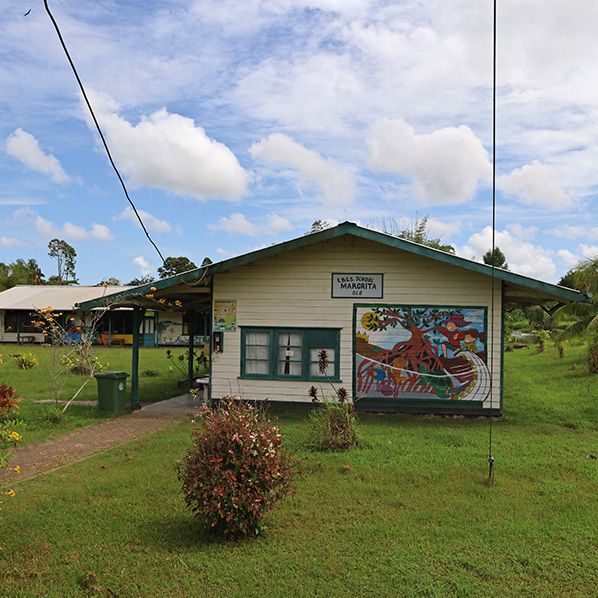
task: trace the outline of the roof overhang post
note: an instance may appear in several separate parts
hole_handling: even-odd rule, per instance
[[[189,337],[188,348],[188,379],[189,389],[193,388],[194,366],[194,337],[196,318],[196,314],[194,308],[188,312],[189,317],[188,322]]]
[[[140,409],[139,398],[139,362],[140,330],[145,311],[145,309],[140,307],[133,307],[133,336],[132,359],[131,388],[131,407],[132,411]]]

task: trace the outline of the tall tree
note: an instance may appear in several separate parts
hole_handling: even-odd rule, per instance
[[[78,280],[75,273],[76,255],[76,250],[64,240],[56,239],[52,239],[48,245],[49,250],[48,255],[57,259],[57,264],[58,270],[57,277],[51,277],[49,282],[57,284],[77,284]]]
[[[179,257],[167,257],[164,261],[163,266],[159,267],[157,271],[161,279],[167,278],[197,268],[195,264],[186,257],[181,256]]]
[[[484,254],[482,258],[485,264],[489,265],[493,265],[498,268],[509,270],[508,265],[506,262],[506,258],[505,256],[498,246],[494,250],[490,249]]]

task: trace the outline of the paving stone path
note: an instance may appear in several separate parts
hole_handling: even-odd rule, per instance
[[[197,406],[187,394],[169,400],[145,406],[140,410],[133,413],[123,415],[112,421],[107,421],[80,428],[56,440],[47,441],[41,444],[18,447],[13,450],[12,462],[20,466],[20,474],[6,469],[0,469],[0,481],[7,482],[12,485],[31,478],[41,473],[47,473],[86,459],[114,447],[193,417],[197,410]]]

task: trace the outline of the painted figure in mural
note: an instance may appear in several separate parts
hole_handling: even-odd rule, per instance
[[[452,355],[460,348],[465,338],[465,334],[462,328],[469,326],[471,322],[466,321],[461,313],[455,313],[446,322],[445,327],[439,329],[438,332],[446,337],[446,341],[442,343],[442,356],[446,358],[449,354]]]
[[[480,333],[477,329],[473,328],[461,331],[464,336],[464,343],[458,348],[462,351],[467,350],[478,354],[478,350],[476,342],[479,339],[482,343],[484,339],[484,333]]]

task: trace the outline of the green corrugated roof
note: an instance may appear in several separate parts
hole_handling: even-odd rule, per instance
[[[334,227],[300,237],[186,272],[182,274],[147,284],[125,292],[118,293],[119,302],[154,293],[159,294],[175,287],[201,284],[202,279],[207,281],[213,275],[253,263],[257,261],[347,235],[367,240],[471,271],[503,281],[510,288],[514,287],[544,296],[544,300],[554,300],[566,302],[589,302],[588,297],[577,291],[490,266],[460,257],[390,235],[362,227],[350,222],[344,222]],[[80,304],[81,309],[87,310],[97,306],[100,301],[88,301]],[[111,297],[107,296],[103,301],[110,301]]]

